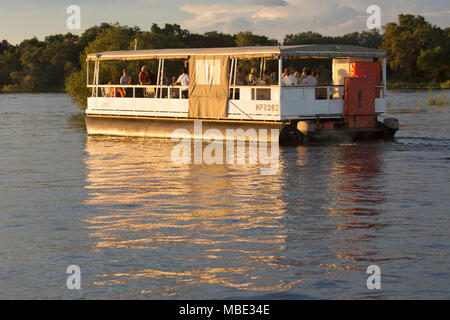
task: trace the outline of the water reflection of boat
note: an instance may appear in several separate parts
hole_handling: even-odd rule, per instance
[[[119,283],[139,281],[142,292],[150,295],[173,294],[184,290],[186,286],[214,284],[226,287],[257,291],[274,291],[285,290],[297,284],[300,280],[285,281],[273,275],[289,268],[279,263],[279,257],[285,245],[286,227],[282,222],[285,212],[285,206],[280,196],[282,178],[277,175],[261,177],[257,165],[178,165],[167,160],[170,156],[169,141],[117,138],[88,137],[86,152],[87,183],[86,188],[90,191],[86,203],[98,212],[85,221],[97,250],[126,250],[125,258],[137,254],[150,257],[148,261],[141,261],[137,269],[135,263],[121,264],[120,272],[100,274],[96,285],[114,285]],[[151,284],[146,284],[145,279],[152,279]]]
[[[378,245],[379,231],[383,229],[390,223],[379,215],[385,212],[381,209],[386,197],[382,193],[379,179],[382,171],[382,165],[379,155],[380,150],[372,144],[362,144],[339,149],[329,180],[329,187],[336,196],[328,205],[329,216],[334,218],[332,223],[336,229],[331,239],[337,258],[343,262],[326,265],[332,269],[339,269],[343,270],[356,269],[364,272],[369,265],[383,260],[380,256]]]
[[[87,173],[86,185],[89,195],[85,202],[94,213],[84,222],[97,252],[108,257],[108,267],[97,274],[94,285],[107,288],[126,285],[149,297],[177,296],[207,298],[209,290],[216,285],[215,292],[232,292],[227,297],[237,294],[235,290],[265,294],[277,292],[305,292],[324,280],[353,279],[371,263],[384,260],[379,247],[381,237],[379,233],[389,224],[383,215],[384,196],[381,190],[380,179],[384,168],[376,144],[337,145],[326,147],[301,146],[297,148],[285,148],[280,155],[280,175],[261,176],[257,165],[235,165],[175,164],[169,160],[172,141],[153,139],[149,140],[132,138],[88,137],[85,160]],[[192,288],[203,288],[194,294]]]

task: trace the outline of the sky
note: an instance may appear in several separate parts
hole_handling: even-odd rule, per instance
[[[203,32],[215,30],[228,33],[247,31],[277,39],[281,42],[286,34],[310,31],[333,36],[340,35],[351,32],[367,30],[366,22],[369,16],[366,9],[371,5],[379,5],[381,15],[381,24],[396,21],[398,13],[420,14],[433,24],[444,28],[450,26],[450,0],[444,0],[241,0],[95,0],[21,0],[17,1],[0,0],[0,41],[5,39],[14,44],[35,36],[42,40],[46,35],[71,32],[79,35],[88,27],[105,22],[118,22],[123,25],[138,26],[143,30],[149,30],[153,22],[162,26],[166,23],[176,23],[193,32]],[[68,30],[66,22],[70,15],[66,12],[68,5],[78,5],[81,10],[81,30]]]

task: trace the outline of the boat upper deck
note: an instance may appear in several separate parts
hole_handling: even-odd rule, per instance
[[[384,96],[386,89],[386,58],[384,50],[348,45],[312,45],[200,48],[185,48],[115,51],[87,54],[87,87],[92,88],[92,96],[88,100],[87,114],[105,115],[198,118],[207,118],[231,120],[253,120],[276,121],[310,118],[341,118],[344,113],[344,79],[350,77],[372,77],[376,79],[370,90],[374,92],[373,114],[380,115],[386,112]],[[153,64],[155,80],[150,83],[126,84],[118,84],[110,79],[100,81],[100,61],[119,61],[120,65],[126,67],[130,61],[156,60]],[[319,59],[333,69],[329,71],[332,79],[319,83],[318,79],[314,84],[300,82],[300,77],[295,78],[295,83],[282,80],[295,72],[284,73],[285,69],[292,69],[292,60]],[[188,73],[188,84],[174,83],[170,84],[164,79],[169,60],[181,60],[176,63],[184,65]],[[257,81],[241,81],[240,75],[245,75],[253,69]],[[93,77],[91,82],[89,64],[94,63]],[[274,75],[264,79],[264,71]],[[331,59],[331,64],[323,59]],[[250,67],[251,70],[239,70]],[[376,60],[383,60],[381,65]],[[255,61],[241,62],[250,59]]]

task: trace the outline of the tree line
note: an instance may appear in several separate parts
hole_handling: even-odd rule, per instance
[[[88,91],[85,87],[86,79],[86,54],[96,52],[134,49],[136,40],[139,49],[218,47],[279,45],[278,41],[262,35],[257,35],[248,31],[229,34],[213,31],[200,34],[183,29],[177,24],[166,24],[163,28],[154,23],[148,31],[135,27],[124,26],[119,24],[102,23],[86,30],[79,36],[70,33],[51,35],[40,41],[36,37],[22,41],[17,45],[13,45],[4,40],[0,44],[0,91],[5,92],[66,91],[80,106],[84,106]],[[390,79],[427,82],[445,82],[450,78],[450,27],[443,29],[433,25],[420,15],[400,14],[397,22],[391,22],[384,26],[384,35],[375,30],[358,32],[332,37],[309,31],[285,35],[282,45],[311,44],[345,44],[362,46],[386,50]],[[111,66],[104,71],[115,77],[120,70]]]

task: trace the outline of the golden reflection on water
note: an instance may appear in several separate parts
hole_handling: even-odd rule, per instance
[[[370,144],[355,147],[340,148],[336,156],[336,161],[332,169],[328,183],[328,187],[335,196],[326,208],[330,217],[334,218],[331,223],[335,226],[336,230],[331,236],[330,242],[335,244],[329,248],[336,252],[336,257],[344,261],[339,264],[322,264],[332,270],[350,270],[355,269],[364,272],[371,262],[375,262],[379,253],[369,244],[364,244],[377,241],[377,230],[381,230],[385,225],[376,220],[380,212],[376,209],[377,205],[383,203],[384,197],[380,189],[378,179],[381,171],[377,148]]]
[[[91,237],[95,239],[96,250],[111,249],[146,250],[171,262],[169,266],[157,268],[150,262],[149,267],[122,273],[101,274],[97,275],[107,280],[96,281],[94,285],[109,285],[120,284],[139,279],[173,279],[177,282],[196,284],[210,283],[234,288],[266,291],[276,291],[286,289],[300,281],[294,280],[289,282],[259,274],[268,268],[279,270],[287,269],[279,261],[286,239],[286,227],[283,223],[285,203],[281,196],[283,180],[279,175],[261,176],[258,165],[195,165],[173,164],[170,153],[175,143],[165,140],[143,140],[137,139],[88,137],[86,149],[87,187],[90,193],[86,203],[101,212],[86,220]],[[192,270],[187,271],[182,263],[188,263]],[[146,294],[159,289],[150,290],[143,290]]]
[[[370,261],[377,253],[365,244],[375,239],[374,230],[384,227],[372,218],[380,213],[372,206],[384,201],[376,180],[381,170],[377,153],[369,148],[362,153],[352,146],[321,149],[302,147],[290,150],[295,154],[288,164],[281,155],[279,174],[262,176],[259,165],[193,165],[175,164],[171,159],[171,151],[176,143],[167,140],[88,137],[86,148],[87,188],[90,192],[86,202],[95,212],[86,222],[90,237],[95,241],[95,250],[101,253],[105,250],[115,250],[119,267],[98,274],[94,285],[103,286],[126,285],[136,287],[139,293],[153,297],[177,295],[199,285],[213,285],[240,290],[279,292],[298,287],[310,280],[308,275],[299,274],[299,268],[310,256],[302,257],[302,250],[315,250],[304,245],[304,234],[311,234],[325,244],[336,259],[321,259],[311,270],[325,270],[324,277],[336,277],[337,273],[347,270],[365,271],[358,262]],[[293,228],[291,219],[307,217],[318,212],[326,214],[312,224],[307,220]],[[150,258],[134,262],[130,257],[144,255]],[[321,157],[317,149],[328,153]]]

